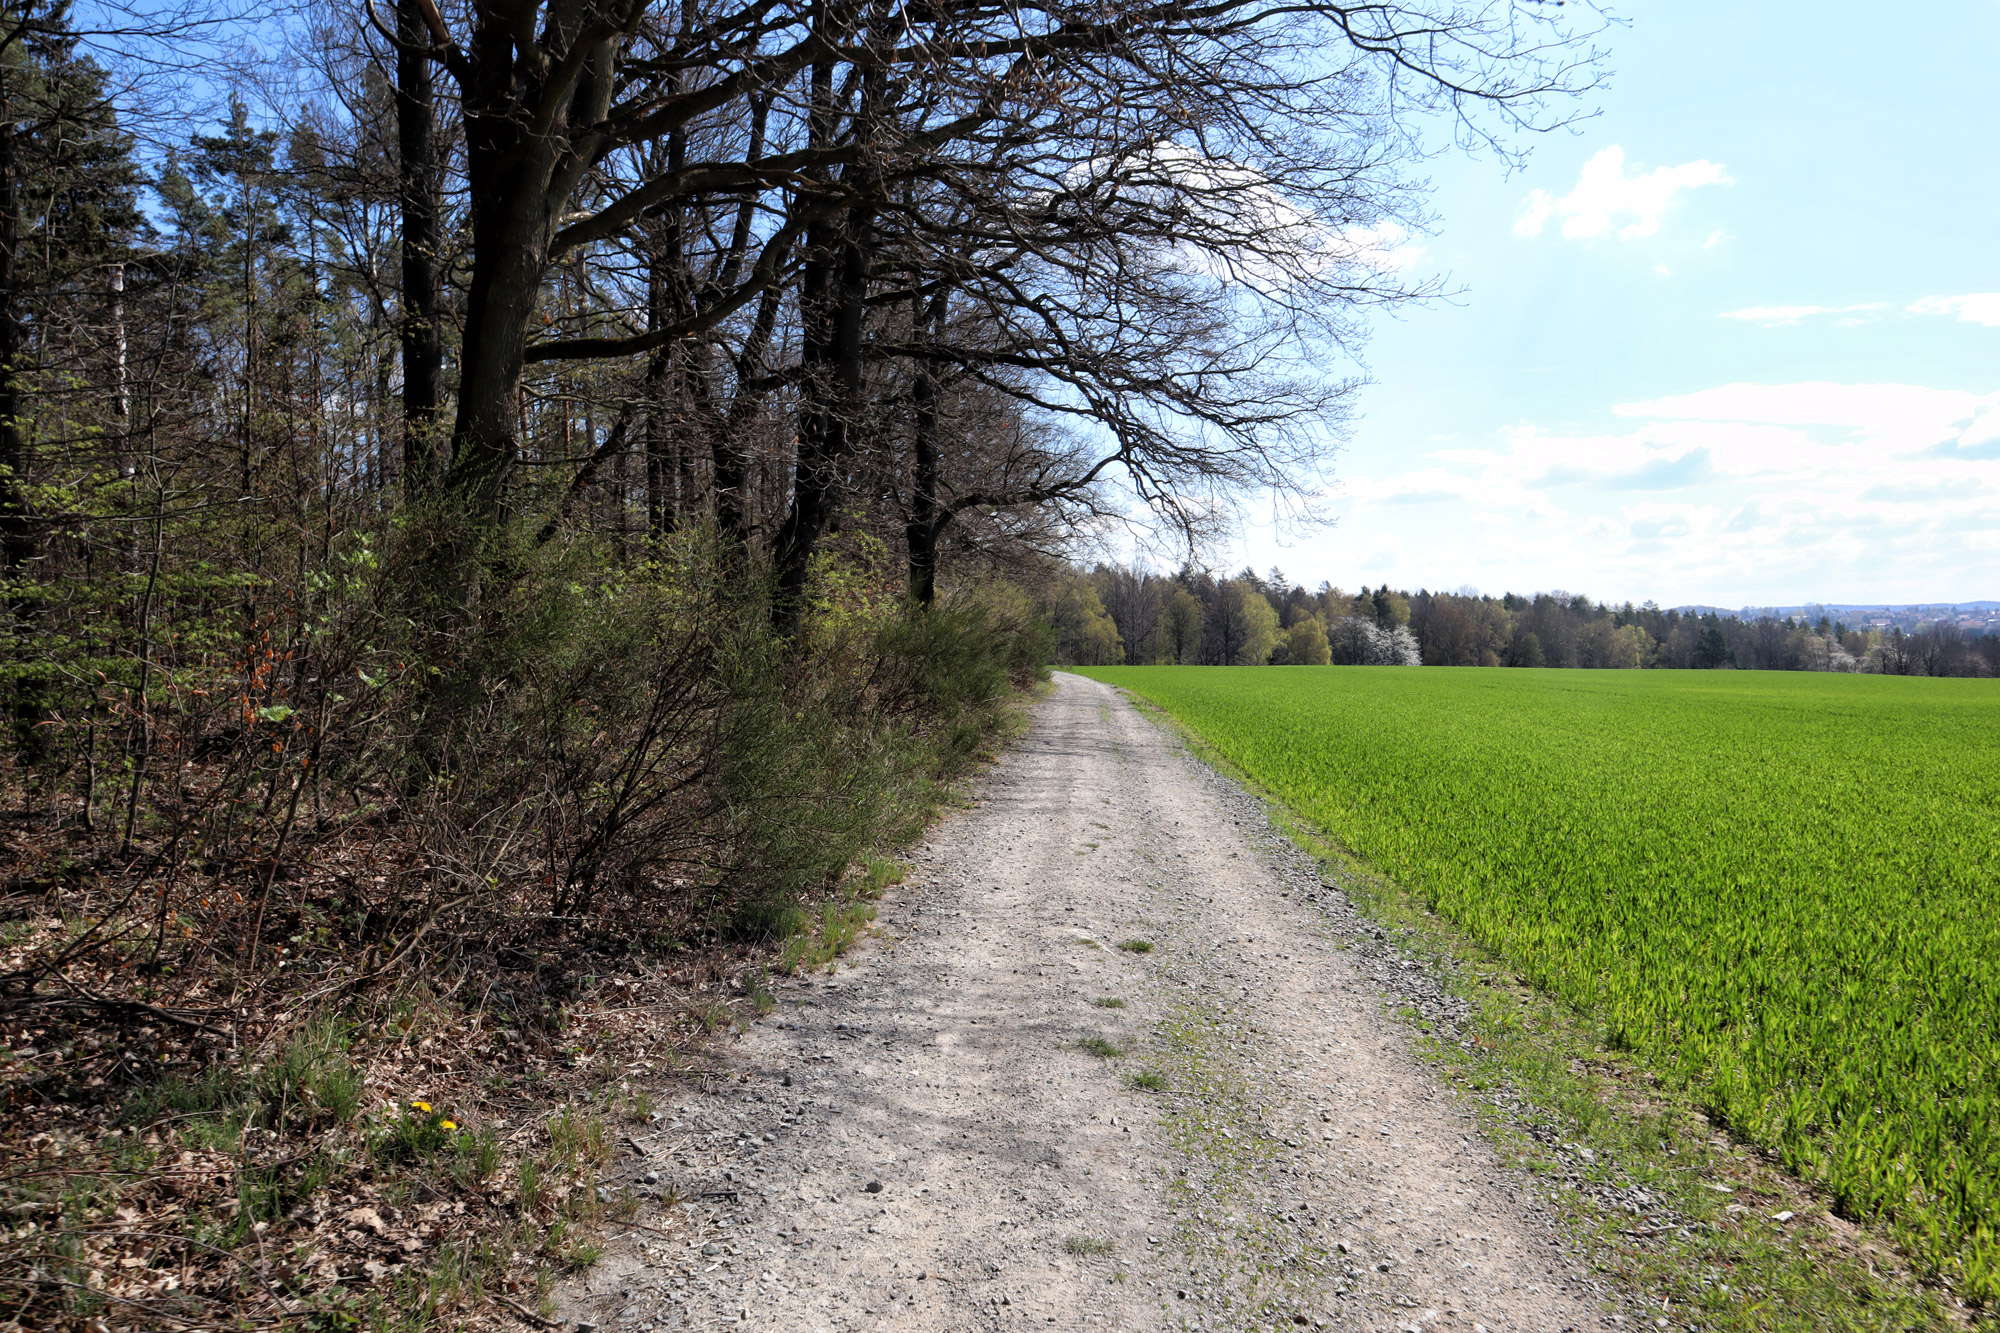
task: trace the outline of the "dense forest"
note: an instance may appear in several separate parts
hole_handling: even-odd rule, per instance
[[[1753,617],[1663,610],[1654,604],[1615,606],[1560,592],[1524,596],[1391,590],[1387,585],[1351,594],[1325,583],[1312,593],[1274,569],[1262,577],[1249,568],[1229,579],[1190,569],[1165,577],[1139,569],[1100,564],[1086,572],[1072,570],[1049,597],[1059,660],[1080,665],[1190,663],[1218,665],[1307,664],[1798,670],[1941,676],[2000,676],[2000,636],[1964,633],[1954,621],[1938,620],[1911,631],[1850,626],[1831,617]]]

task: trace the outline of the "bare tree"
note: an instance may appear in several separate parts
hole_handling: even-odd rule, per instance
[[[1380,259],[1420,217],[1395,168],[1413,149],[1400,115],[1417,106],[1455,110],[1474,131],[1534,116],[1547,98],[1588,84],[1588,57],[1541,5],[1270,6],[1243,0],[1119,11],[1066,4],[1023,12],[958,2],[915,9],[875,0],[736,6],[620,0],[472,1],[455,29],[430,0],[405,0],[413,17],[381,38],[450,72],[463,118],[470,255],[448,490],[477,523],[497,517],[516,458],[523,374],[535,362],[646,356],[690,337],[716,348],[661,373],[694,398],[778,381],[797,411],[788,503],[771,543],[784,624],[854,457],[871,357],[926,359],[1016,398],[1038,418],[1078,421],[1109,445],[991,495],[916,493],[918,547],[947,506],[1063,502],[1116,471],[1169,523],[1199,532],[1245,487],[1299,490],[1324,459],[1315,428],[1337,414],[1347,386],[1284,356],[1306,334],[1351,344],[1357,310],[1419,294]],[[554,266],[615,251],[650,218],[667,252],[671,299],[609,309],[626,327],[541,327]],[[926,302],[905,346],[874,346],[882,310]],[[719,517],[728,528],[735,458],[728,444],[714,458]],[[760,366],[782,323],[796,331],[796,362]],[[682,412],[720,441],[731,413]]]

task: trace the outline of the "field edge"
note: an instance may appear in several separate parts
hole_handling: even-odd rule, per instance
[[[1759,1147],[1715,1124],[1691,1098],[1664,1088],[1641,1060],[1607,1048],[1597,1023],[1526,984],[1505,961],[1292,807],[1167,711],[1129,687],[1101,680],[1177,738],[1194,758],[1261,801],[1276,832],[1321,866],[1321,880],[1381,927],[1394,951],[1426,968],[1466,1005],[1471,1018],[1454,1029],[1391,999],[1384,1010],[1463,1096],[1503,1158],[1544,1184],[1568,1234],[1591,1254],[1593,1263],[1662,1311],[1660,1326],[1721,1330],[1993,1328],[1997,1322],[1920,1274],[1913,1259],[1882,1232],[1835,1215],[1824,1192],[1787,1171]]]

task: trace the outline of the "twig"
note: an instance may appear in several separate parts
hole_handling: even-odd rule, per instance
[[[39,1283],[65,1287],[84,1293],[91,1299],[113,1301],[143,1310],[152,1318],[173,1320],[180,1328],[192,1330],[213,1330],[216,1326],[211,1320],[186,1318],[161,1309],[158,1302],[125,1296],[43,1273],[35,1280]],[[275,1326],[275,1321],[240,1315],[233,1316],[238,1321],[248,1318],[258,1327]],[[5,1284],[17,1288],[29,1285],[10,1278]]]
[[[244,970],[246,975],[254,977],[266,910],[282,855],[295,825],[300,799],[307,781],[307,774],[303,768],[295,775],[289,798],[285,820],[269,856],[252,927],[248,962]],[[282,763],[292,759],[288,736],[285,748],[280,757]],[[315,742],[307,759],[317,758],[318,746]],[[317,734],[324,734],[324,716]]]
[[[168,1022],[208,1033],[222,1039],[231,1039],[231,1034],[188,1016],[135,1000],[105,997],[76,986],[65,979],[64,984],[70,986],[74,997],[38,997],[9,1004],[0,1004],[0,1011],[42,1008],[86,1008],[109,1012],[136,1012]]]
[[[546,1319],[507,1297],[494,1293],[494,1299],[511,1310],[524,1320],[537,1327],[551,1329],[560,1327],[559,1323]]]
[[[163,551],[164,487],[157,488],[154,520],[155,542],[140,616],[139,635],[140,670],[135,694],[139,741],[119,855],[125,856],[131,853],[138,803],[152,744],[151,712],[148,692],[150,680],[152,644],[150,639],[154,597],[159,577]]]

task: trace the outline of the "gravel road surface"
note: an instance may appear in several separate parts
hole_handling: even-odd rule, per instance
[[[828,973],[776,983],[779,1007],[721,1053],[728,1075],[663,1106],[653,1132],[634,1135],[614,1178],[650,1196],[670,1187],[681,1201],[650,1203],[592,1270],[557,1295],[565,1316],[606,1330],[744,1327],[763,1330],[1206,1329],[1488,1330],[1545,1333],[1631,1324],[1553,1231],[1527,1177],[1500,1165],[1455,1097],[1409,1050],[1403,1026],[1387,1013],[1410,997],[1411,978],[1334,888],[1272,831],[1261,805],[1201,764],[1108,686],[1061,673],[1028,732],[981,784],[972,808],[944,819],[910,855],[911,875],[884,900],[876,934]]]

